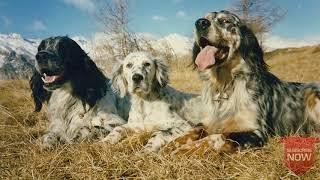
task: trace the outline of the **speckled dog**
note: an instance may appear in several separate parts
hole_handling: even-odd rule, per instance
[[[307,84],[282,81],[268,71],[268,67],[264,60],[262,51],[254,34],[236,15],[226,11],[210,13],[195,22],[195,40],[193,50],[193,54],[194,64],[200,72],[201,77],[205,83],[202,94],[203,102],[210,113],[204,122],[202,127],[198,127],[191,131],[183,137],[178,138],[175,142],[179,147],[175,153],[182,152],[192,152],[199,149],[204,150],[208,147],[212,147],[217,150],[224,150],[228,151],[239,147],[244,147],[263,146],[267,141],[269,136],[277,135],[284,136],[294,134],[308,134],[314,130],[319,129],[320,121],[320,86],[317,84]],[[195,134],[204,133],[210,134],[207,137],[200,139],[192,137],[201,137]]]
[[[128,55],[124,60],[119,68],[114,74],[112,81],[113,88],[123,96],[128,92],[131,96],[131,110],[130,108],[128,123],[117,127],[103,140],[113,144],[117,143],[126,137],[126,131],[132,131],[136,132],[147,131],[152,131],[153,134],[144,149],[146,151],[157,152],[160,148],[180,135],[191,129],[192,125],[196,122],[187,121],[183,115],[190,114],[188,108],[183,108],[187,105],[191,107],[192,102],[198,99],[193,95],[180,92],[168,86],[168,69],[164,62],[158,59],[153,58],[151,55],[145,52],[136,52]]]
[[[130,106],[129,98],[119,98],[112,90],[109,81],[90,58],[75,41],[67,37],[56,36],[45,39],[40,43],[36,57],[36,70],[30,81],[30,85],[35,104],[35,111],[40,111],[44,102],[48,101],[48,114],[49,124],[47,132],[42,138],[42,146],[46,148],[52,147],[58,143],[72,143],[87,140],[91,141],[103,138],[115,127],[126,123]]]

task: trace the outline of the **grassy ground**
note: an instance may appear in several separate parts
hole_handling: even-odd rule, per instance
[[[252,149],[232,154],[218,154],[214,152],[208,152],[205,156],[177,157],[170,157],[164,154],[142,155],[136,153],[141,147],[148,135],[147,133],[136,135],[115,146],[110,146],[98,143],[90,144],[83,143],[72,145],[61,145],[52,150],[42,151],[39,146],[38,139],[44,132],[47,122],[45,111],[38,113],[33,113],[33,106],[27,81],[0,81],[0,179],[15,179],[19,177],[23,179],[105,179],[128,178],[157,179],[281,179],[318,179],[320,175],[320,149],[318,144],[317,153],[317,160],[315,166],[308,172],[300,177],[295,176],[283,164],[283,147],[279,138],[273,138],[263,149]],[[266,54],[267,61],[274,73],[283,79],[295,81],[320,81],[320,46],[304,48],[279,50]],[[172,64],[171,79],[171,85],[181,90],[189,92],[199,92],[201,84],[196,73],[186,67],[190,62]]]

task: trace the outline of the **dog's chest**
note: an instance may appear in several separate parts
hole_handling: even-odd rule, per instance
[[[85,111],[82,102],[78,99],[74,97],[69,93],[63,90],[55,90],[52,94],[49,103],[48,111],[50,119],[50,123],[55,126],[57,126],[61,128],[61,130],[67,131],[69,130],[73,131],[73,129],[78,127],[85,126],[85,121],[82,119],[86,119],[85,118],[89,112],[85,113]]]
[[[173,120],[177,115],[173,112],[171,111],[170,104],[167,103],[162,101],[151,101],[153,102],[145,101],[133,101],[133,103],[130,111],[129,120],[128,124],[129,123],[134,126],[137,126],[142,129],[147,130],[165,129],[172,126],[173,122]]]
[[[231,87],[225,92],[217,92],[210,90],[212,91],[205,92],[208,94],[204,94],[204,98],[207,99],[208,106],[212,115],[210,118],[210,121],[215,120],[223,120],[229,117],[231,117],[238,113],[242,111],[246,111],[250,108],[250,112],[255,107],[254,102],[252,102],[249,91],[246,87],[246,82],[244,81],[238,81],[234,82],[233,87]]]

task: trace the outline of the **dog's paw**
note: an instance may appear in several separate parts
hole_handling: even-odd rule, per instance
[[[179,137],[172,141],[164,147],[163,152],[167,154],[169,153],[169,154],[179,148],[187,144],[189,144],[200,139],[204,137],[208,134],[205,129],[204,126],[198,126],[188,132],[182,136]]]
[[[40,145],[41,149],[45,150],[48,149],[52,149],[58,142],[58,136],[53,133],[48,133],[42,136]]]
[[[91,130],[91,132],[90,139],[99,140],[103,139],[111,132],[106,129],[100,126],[94,126]]]
[[[198,155],[202,156],[206,153],[211,150],[213,150],[219,153],[231,153],[236,151],[238,146],[232,141],[228,139],[222,134],[213,134],[196,141],[189,142],[179,147],[170,153],[170,154],[174,156],[181,155],[187,155],[185,156],[194,155]]]
[[[120,138],[116,136],[112,135],[109,135],[107,136],[100,141],[101,142],[103,143],[116,144],[119,142],[120,142]]]
[[[170,155],[174,156],[187,155],[185,156],[196,155],[204,155],[209,149],[210,151],[211,146],[211,142],[207,138],[203,138],[205,139],[202,139],[194,141],[190,141],[185,144],[182,145],[177,148],[170,153]]]

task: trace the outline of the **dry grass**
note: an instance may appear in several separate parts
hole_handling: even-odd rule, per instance
[[[35,179],[90,179],[140,178],[147,179],[261,179],[299,179],[283,166],[283,148],[279,138],[273,138],[263,149],[252,149],[229,155],[225,154],[220,155],[215,152],[209,152],[203,157],[194,156],[190,157],[170,157],[164,154],[154,155],[139,155],[137,152],[141,147],[148,134],[136,135],[115,146],[109,146],[105,144],[91,144],[83,143],[72,145],[62,145],[52,150],[44,151],[39,148],[37,139],[43,134],[47,123],[45,113],[33,114],[33,106],[27,81],[0,81],[0,179],[10,178]],[[266,55],[272,71],[280,77],[287,80],[306,81],[320,81],[320,47],[310,47],[308,48],[280,50]],[[201,84],[196,73],[185,67],[189,64],[184,61],[172,64],[171,85],[181,90],[189,92],[199,92]],[[320,148],[317,147],[317,161],[315,167],[299,178],[306,179],[318,179],[320,175]]]

